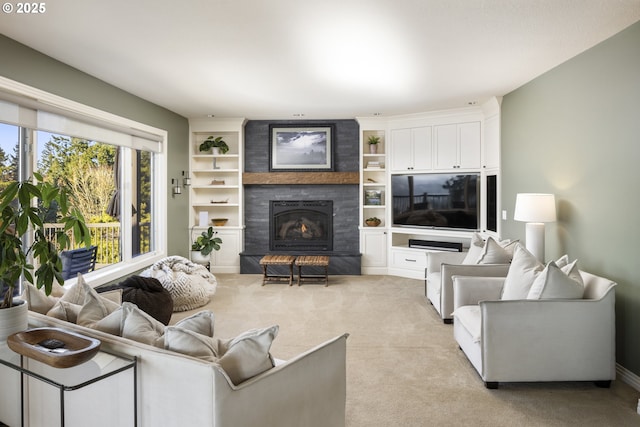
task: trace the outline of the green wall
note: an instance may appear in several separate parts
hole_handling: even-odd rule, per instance
[[[508,220],[503,222],[503,235],[507,237],[524,239],[524,223],[512,221],[516,192],[547,192],[556,194],[558,207],[558,222],[546,225],[546,259],[556,259],[564,253],[578,260],[581,269],[616,281],[617,362],[629,370],[640,376],[640,201],[640,22],[504,96],[502,107],[502,207],[508,211]]]
[[[45,91],[124,117],[168,131],[168,177],[181,177],[181,170],[188,170],[188,143],[189,131],[187,119],[170,111],[130,94],[67,65],[55,60],[0,34],[0,75]],[[188,198],[186,194],[175,198],[171,196],[169,184],[168,187],[168,254],[188,257],[189,242],[188,227]]]

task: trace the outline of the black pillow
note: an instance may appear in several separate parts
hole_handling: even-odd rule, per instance
[[[116,284],[98,286],[94,289],[99,293],[113,290],[122,289],[122,301],[134,303],[142,310],[165,325],[168,325],[173,312],[173,300],[168,290],[167,291],[157,279],[139,276],[132,276],[121,282]]]

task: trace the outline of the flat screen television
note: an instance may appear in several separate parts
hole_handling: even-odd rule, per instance
[[[420,227],[439,229],[479,230],[479,211],[480,177],[478,173],[462,174],[430,173],[428,174],[410,174],[392,175],[391,180],[392,210],[393,226]]]

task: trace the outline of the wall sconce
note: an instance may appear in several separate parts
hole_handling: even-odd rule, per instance
[[[178,180],[172,178],[171,185],[172,183],[172,193],[174,196],[182,193],[182,188],[181,188]]]
[[[182,171],[183,181],[183,186],[187,187],[191,185],[191,179],[189,176],[188,172]]]

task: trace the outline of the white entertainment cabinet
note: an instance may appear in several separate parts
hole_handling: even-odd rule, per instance
[[[397,227],[392,225],[392,212],[391,177],[395,174],[408,173],[480,173],[480,231],[485,235],[500,236],[500,99],[493,98],[481,105],[465,108],[391,117],[357,117],[360,128],[360,240],[363,274],[386,274],[419,279],[424,279],[428,249],[409,248],[409,239],[459,242],[468,247],[472,232],[451,230],[440,230],[409,226]],[[380,137],[377,154],[370,154],[368,140],[372,134]],[[366,219],[377,216],[382,222],[376,227],[366,225]],[[492,182],[490,192],[487,187],[487,182]],[[487,212],[492,212],[494,216],[488,218]]]

